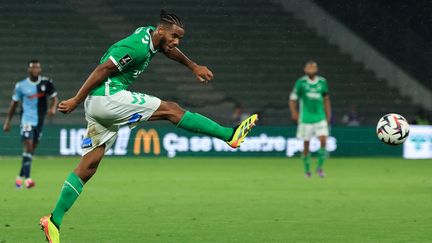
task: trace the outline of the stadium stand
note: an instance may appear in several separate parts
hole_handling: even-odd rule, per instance
[[[309,59],[317,59],[323,75],[328,79],[332,95],[334,122],[339,123],[342,116],[352,104],[357,104],[359,112],[365,119],[365,123],[372,124],[384,113],[397,112],[410,117],[417,111],[408,98],[401,96],[396,90],[389,88],[383,80],[377,79],[374,74],[322,38],[275,4],[262,0],[209,2],[193,0],[176,1],[170,5],[162,2],[151,2],[144,4],[140,0],[110,1],[86,1],[74,0],[66,4],[59,1],[17,3],[11,2],[4,4],[0,11],[3,17],[0,31],[4,37],[0,39],[5,61],[0,63],[0,67],[3,71],[1,119],[4,118],[14,81],[24,78],[26,61],[31,58],[41,59],[46,75],[54,79],[62,99],[73,94],[95,65],[108,46],[140,26],[156,23],[161,8],[171,9],[183,17],[186,24],[186,35],[182,44],[182,50],[199,63],[209,66],[215,74],[215,80],[209,85],[200,85],[184,67],[158,55],[148,69],[130,89],[152,94],[161,98],[177,101],[187,108],[215,117],[218,121],[229,122],[234,103],[242,102],[247,111],[261,113],[261,124],[285,125],[292,124],[289,118],[288,101],[289,92],[297,78],[302,75],[302,65]],[[69,116],[58,115],[49,122],[56,123],[84,123],[81,108]],[[21,9],[22,15],[9,14]],[[248,4],[248,9],[243,8],[244,4]]]
[[[390,59],[408,72],[430,90],[432,90],[432,71],[429,67],[432,56],[432,48],[430,44],[432,40],[432,35],[428,27],[432,22],[428,14],[429,10],[430,1],[426,0],[417,0],[415,4],[402,0],[397,0],[389,2],[385,1],[375,1],[369,2],[353,0],[340,1],[324,0],[314,0],[317,4],[333,15],[340,21],[363,38]]]
[[[105,38],[103,33],[83,16],[77,14],[70,7],[59,1],[40,2],[34,1],[12,2],[3,3],[0,12],[2,17],[0,30],[1,34],[0,43],[4,59],[0,62],[0,68],[2,72],[2,84],[1,97],[2,101],[1,112],[2,122],[6,112],[15,82],[26,78],[27,61],[33,58],[37,58],[42,62],[43,74],[52,78],[59,92],[59,99],[66,98],[79,87],[82,81],[96,65],[97,57],[101,55],[104,47],[108,46],[111,41]],[[47,122],[67,123],[84,123],[82,116],[82,107],[76,114],[69,117],[59,116]]]

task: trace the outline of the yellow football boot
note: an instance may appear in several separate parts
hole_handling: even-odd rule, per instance
[[[258,116],[257,114],[253,114],[253,115],[243,121],[236,127],[233,135],[231,139],[232,140],[227,141],[226,140],[227,144],[233,148],[237,148],[241,146],[240,145],[244,140],[247,135],[255,125],[256,121],[258,120]]]
[[[47,240],[50,243],[60,243],[60,235],[59,230],[57,227],[51,220],[52,215],[47,216],[43,217],[40,220],[40,225],[42,230],[43,230]]]

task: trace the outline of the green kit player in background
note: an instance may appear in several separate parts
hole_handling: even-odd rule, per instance
[[[328,90],[328,85],[326,79],[317,75],[318,73],[318,64],[314,61],[308,61],[306,64],[304,69],[305,75],[297,80],[290,96],[289,106],[291,111],[292,119],[298,123],[297,134],[297,138],[304,140],[303,161],[304,163],[305,177],[310,178],[312,174],[311,173],[310,168],[312,160],[309,150],[310,139],[313,137],[318,137],[321,145],[317,155],[318,159],[316,172],[322,179],[325,175],[323,170],[323,166],[326,156],[326,140],[329,134],[329,126],[331,115],[331,105]],[[299,101],[300,112],[296,109]]]
[[[234,148],[239,147],[257,120],[256,114],[246,119],[234,128],[222,126],[210,119],[199,114],[183,110],[179,105],[173,102],[163,101],[155,97],[146,94],[127,91],[128,86],[146,69],[154,55],[161,52],[169,58],[179,62],[189,68],[201,82],[207,83],[213,78],[213,74],[207,67],[196,64],[183,54],[177,47],[185,32],[185,28],[179,17],[174,14],[161,10],[160,23],[155,27],[151,26],[138,28],[128,37],[112,45],[101,59],[100,63],[90,75],[74,97],[61,102],[58,107],[59,112],[70,113],[85,100],[84,106],[86,119],[88,123],[86,137],[82,140],[83,155],[79,164],[69,175],[64,183],[58,200],[52,213],[40,220],[40,224],[49,242],[60,242],[59,230],[65,213],[70,209],[82,191],[85,184],[95,173],[101,160],[116,138],[119,127],[125,125],[132,127],[143,121],[167,120],[179,127],[187,130],[212,136],[226,141],[228,145]]]

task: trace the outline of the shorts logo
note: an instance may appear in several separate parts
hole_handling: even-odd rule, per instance
[[[128,124],[136,123],[140,121],[142,117],[143,116],[137,113],[136,113],[132,115],[129,119],[127,123]]]
[[[82,142],[82,146],[83,150],[84,148],[88,148],[92,147],[92,142],[91,138],[84,138]]]
[[[130,55],[128,54],[125,55],[125,56],[120,59],[119,63],[121,66],[125,66],[127,64],[132,61],[132,59]]]
[[[140,93],[132,92],[132,97],[133,99],[131,103],[133,104],[137,104],[142,105],[146,102],[144,98],[145,96],[145,95]]]

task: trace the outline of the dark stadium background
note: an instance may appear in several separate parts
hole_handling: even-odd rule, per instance
[[[322,75],[328,79],[333,102],[333,122],[340,125],[343,116],[355,105],[364,125],[374,125],[381,115],[391,112],[399,112],[411,122],[422,107],[412,102],[412,97],[401,94],[400,90],[387,84],[391,81],[376,76],[374,72],[366,68],[368,64],[353,60],[352,56],[341,51],[339,46],[332,44],[291,13],[283,9],[278,1],[140,1],[136,0],[116,1],[15,1],[3,2],[0,6],[2,59],[0,66],[2,70],[0,120],[4,119],[15,82],[26,77],[26,62],[35,57],[43,63],[44,75],[52,77],[58,89],[60,99],[70,97],[85,79],[109,45],[127,35],[137,27],[156,23],[160,8],[171,9],[183,17],[186,27],[186,33],[181,48],[195,60],[210,67],[214,71],[216,79],[209,85],[196,84],[193,76],[184,68],[159,55],[131,89],[155,95],[161,98],[177,101],[191,109],[214,117],[220,122],[231,123],[231,112],[236,104],[241,103],[247,112],[260,112],[262,125],[292,125],[287,104],[289,92],[295,81],[301,75],[304,62],[310,59],[318,60]],[[388,59],[428,89],[432,89],[432,72],[430,67],[432,51],[430,43],[432,35],[429,29],[431,4],[428,0],[418,1],[414,5],[407,1],[335,1],[317,0],[315,2]],[[49,120],[47,124],[84,124],[82,107],[69,116],[58,115]],[[430,118],[430,109],[425,111]]]

